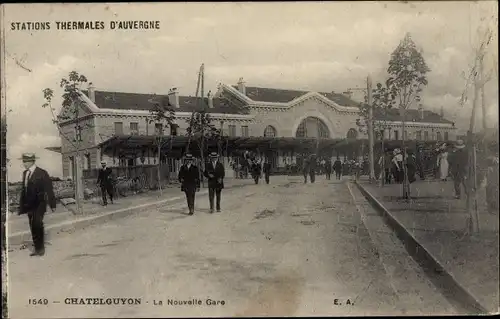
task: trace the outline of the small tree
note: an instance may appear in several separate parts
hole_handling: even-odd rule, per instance
[[[402,121],[402,135],[403,167],[404,176],[403,187],[403,196],[406,200],[410,198],[410,189],[406,165],[405,132],[405,122],[406,110],[415,102],[420,102],[422,89],[428,83],[426,75],[430,70],[425,61],[420,50],[419,51],[408,32],[405,37],[391,55],[387,72],[389,77],[386,83],[390,99],[396,102],[397,107],[399,107]]]
[[[84,75],[72,70],[66,78],[62,78],[60,82],[60,86],[64,91],[62,95],[62,109],[56,116],[55,109],[52,105],[52,101],[54,94],[53,89],[47,88],[43,90],[45,102],[41,107],[50,109],[52,115],[53,121],[62,137],[69,142],[75,155],[76,162],[75,197],[79,213],[83,213],[82,207],[83,193],[83,180],[81,163],[82,137],[82,131],[86,128],[92,127],[87,123],[82,123],[80,112],[81,106],[85,103],[82,98],[82,94],[81,90],[83,85],[87,83],[87,79]],[[64,123],[68,121],[74,121],[74,136],[68,136],[63,129]]]
[[[148,124],[155,123],[165,124],[165,127],[172,127],[175,123],[176,118],[175,114],[175,110],[169,101],[168,97],[164,97],[160,99],[154,97],[149,101],[152,103],[152,107],[150,110],[150,116],[148,119]],[[157,147],[158,163],[157,175],[158,181],[158,186],[161,192],[161,152],[164,145],[173,137],[169,137],[162,134],[155,134],[155,142]]]

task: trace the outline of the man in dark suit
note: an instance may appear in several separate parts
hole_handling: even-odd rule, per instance
[[[335,162],[334,162],[333,166],[334,172],[335,170],[337,180],[339,180],[341,179],[342,171],[342,163],[339,157],[338,156]]]
[[[257,159],[254,159],[252,165],[252,176],[254,180],[255,184],[258,184],[261,173],[261,165]]]
[[[193,163],[193,156],[190,154],[185,154],[185,163],[181,167],[179,171],[178,179],[181,184],[181,191],[185,192],[189,211],[189,215],[194,215],[195,193],[200,190],[200,175],[198,167]]]
[[[104,206],[107,206],[107,200],[106,193],[108,194],[110,198],[111,204],[113,204],[113,185],[111,176],[112,174],[112,170],[108,167],[106,167],[106,163],[105,161],[101,161],[102,168],[99,171],[98,176],[97,183],[100,187]]]
[[[19,215],[24,214],[28,214],[30,228],[35,249],[30,256],[43,256],[45,253],[44,238],[44,229],[43,218],[48,205],[54,211],[56,207],[56,200],[51,179],[48,172],[36,166],[35,162],[37,157],[32,153],[25,153],[22,157],[23,164],[25,168],[22,178],[23,185],[21,191],[19,211]]]
[[[263,166],[263,171],[265,178],[266,185],[267,184],[269,184],[270,180],[271,168],[271,164],[269,162],[269,158],[266,157]]]
[[[330,158],[328,158],[325,160],[324,167],[326,175],[326,179],[329,180],[331,179],[332,165]]]
[[[316,154],[311,154],[309,162],[309,174],[311,183],[313,183],[315,182],[315,178],[317,167],[317,161]]]
[[[218,213],[221,209],[220,205],[221,197],[221,192],[224,187],[223,180],[225,176],[225,170],[223,164],[218,161],[218,154],[213,151],[210,155],[210,160],[207,164],[205,168],[204,175],[208,180],[209,195],[210,207],[210,213],[213,213],[214,209],[214,195],[216,198],[216,207]]]

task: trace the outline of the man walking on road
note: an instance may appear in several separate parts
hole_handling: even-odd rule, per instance
[[[324,167],[326,175],[326,179],[329,180],[331,179],[332,165],[330,158],[329,158],[325,161],[324,166]]]
[[[317,167],[317,163],[316,154],[312,154],[310,158],[309,165],[309,172],[311,184],[315,182],[315,178]]]
[[[179,171],[178,179],[181,184],[181,191],[185,192],[189,211],[189,215],[194,215],[195,193],[200,190],[200,176],[198,167],[193,164],[193,156],[190,154],[185,154],[185,163],[181,167]]]
[[[216,197],[216,207],[218,213],[221,209],[220,205],[221,199],[221,192],[224,187],[223,180],[225,176],[225,170],[223,164],[218,161],[218,154],[213,151],[210,155],[210,162],[206,166],[204,173],[204,176],[208,178],[209,197],[210,205],[210,213],[214,213],[214,197]]]
[[[335,170],[337,180],[339,180],[341,179],[342,171],[342,164],[339,157],[338,156],[335,162],[334,162],[333,166],[334,172]]]
[[[105,161],[101,161],[102,168],[99,171],[98,176],[97,183],[100,187],[103,203],[104,206],[107,206],[107,198],[106,193],[108,194],[112,205],[113,203],[113,185],[111,177],[112,173],[112,170],[108,167],[106,167],[106,163]]]
[[[22,179],[23,183],[20,199],[19,214],[27,214],[29,219],[29,224],[35,249],[30,256],[42,256],[45,254],[44,239],[44,227],[43,220],[48,204],[54,212],[56,208],[56,199],[54,194],[52,181],[48,173],[35,165],[36,157],[34,153],[25,153],[22,157],[23,164],[26,170],[23,173]]]
[[[455,147],[451,155],[450,168],[452,176],[454,182],[455,196],[457,199],[461,198],[461,186],[462,184],[467,195],[467,185],[466,183],[468,171],[468,153],[465,147],[463,140],[457,140]]]
[[[263,171],[265,178],[266,185],[267,184],[269,184],[270,179],[271,167],[271,163],[270,165],[269,160],[266,156],[263,166]]]

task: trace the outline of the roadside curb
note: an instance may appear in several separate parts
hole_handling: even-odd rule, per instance
[[[489,314],[490,312],[465,288],[459,283],[456,279],[425,247],[421,245],[411,233],[392,215],[390,211],[383,206],[378,200],[357,181],[354,182],[360,191],[370,204],[374,207],[377,212],[385,221],[390,228],[394,231],[396,235],[403,244],[405,248],[410,255],[423,269],[438,289],[442,290],[446,296],[453,296],[454,301],[459,302],[462,307],[471,314]]]
[[[90,216],[84,217],[83,215],[80,219],[69,220],[45,227],[45,235],[49,238],[62,232],[69,232],[95,225],[102,224],[114,219],[121,218],[132,215],[144,209],[180,200],[184,198],[184,196],[177,196],[168,198],[130,207],[123,208],[101,214],[93,214]],[[7,246],[17,246],[27,242],[25,241],[31,242],[31,235],[30,231],[21,231],[8,236],[7,241]],[[242,184],[228,187],[224,189],[235,189],[247,186],[252,184]],[[204,189],[197,193],[197,195],[208,195],[208,189]]]

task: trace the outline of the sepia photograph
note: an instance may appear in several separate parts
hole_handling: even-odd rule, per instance
[[[2,318],[269,317],[485,315],[499,314],[499,254],[498,1],[422,1],[91,3],[4,4],[0,5],[2,182]]]

